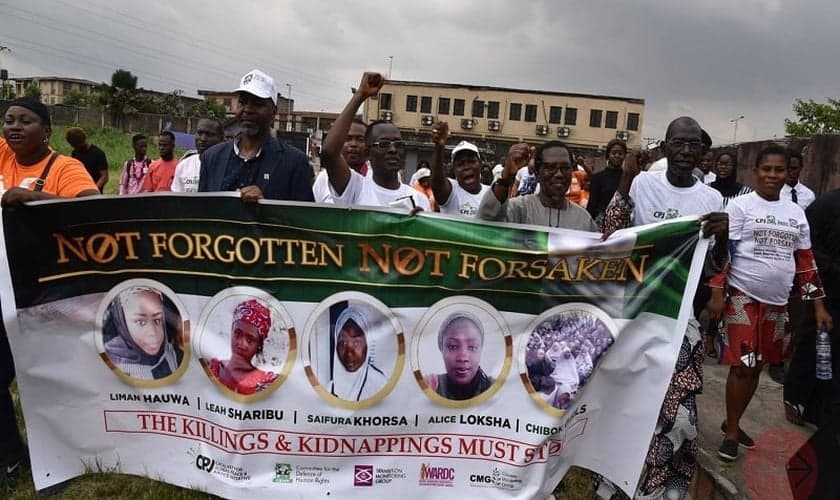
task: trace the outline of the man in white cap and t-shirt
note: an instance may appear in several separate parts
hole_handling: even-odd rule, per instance
[[[241,132],[230,142],[223,142],[204,151],[200,156],[201,166],[199,181],[199,192],[239,191],[244,202],[255,202],[261,199],[314,201],[312,191],[313,171],[305,154],[299,150],[272,137],[271,128],[277,109],[276,103],[278,94],[274,80],[263,72],[255,69],[243,76],[239,86],[235,91],[237,98],[237,116]]]
[[[490,188],[486,185],[481,184],[481,166],[479,148],[475,145],[465,140],[456,145],[452,152],[451,159],[455,175],[455,179],[446,178],[443,169],[443,157],[449,133],[448,123],[439,121],[433,128],[433,141],[435,145],[431,166],[431,187],[441,213],[453,215],[458,215],[471,218],[476,216],[482,197]]]

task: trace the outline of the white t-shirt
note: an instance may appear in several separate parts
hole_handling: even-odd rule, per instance
[[[470,193],[460,186],[456,180],[452,179],[447,179],[453,188],[446,204],[439,204],[440,212],[452,215],[459,215],[472,218],[477,216],[478,208],[485,193],[490,190],[490,186],[482,184],[478,193],[474,194]]]
[[[726,210],[729,215],[729,238],[734,244],[729,275],[729,284],[764,304],[779,305],[787,304],[795,272],[794,251],[811,247],[809,226],[802,208],[788,200],[767,201],[754,192],[729,200]]]
[[[655,172],[667,170],[668,160],[667,162],[667,157],[663,157],[651,164],[647,171],[648,172]]]
[[[312,189],[314,197],[314,201],[317,203],[334,203],[332,192],[330,188],[328,176],[325,169],[322,169],[315,178]],[[366,171],[365,177],[370,177],[372,174],[372,169],[368,164]]]
[[[336,204],[357,205],[411,209],[415,206],[420,207],[425,211],[430,211],[430,203],[426,197],[406,184],[400,184],[399,188],[393,190],[382,187],[375,183],[372,176],[366,177],[351,169],[351,177],[343,193],[338,195],[330,183],[330,192]],[[411,202],[408,197],[414,198],[414,206]]]
[[[804,210],[812,203],[815,201],[816,197],[814,192],[806,186],[798,182],[793,188],[787,184],[784,185],[780,194],[780,198],[792,201],[792,190],[795,189],[797,194],[797,199],[796,203]]]
[[[171,191],[176,192],[197,192],[198,190],[201,162],[200,164],[200,155],[197,153],[183,159],[177,164],[171,186]]]
[[[518,170],[515,178],[518,183],[518,195],[535,194],[536,185],[536,175],[529,172],[527,165]]]
[[[698,181],[694,182],[692,186],[684,188],[674,186],[666,179],[666,170],[641,172],[632,182],[629,194],[634,203],[633,218],[633,226],[648,224],[690,215],[704,215],[711,212],[723,212],[723,197],[718,191]]]
[[[716,181],[716,174],[712,172],[710,172],[705,174],[703,180],[704,184],[710,184]]]

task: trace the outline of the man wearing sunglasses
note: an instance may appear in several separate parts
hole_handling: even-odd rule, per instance
[[[368,125],[365,134],[365,144],[373,175],[366,177],[352,169],[343,157],[341,152],[355,115],[366,99],[378,94],[385,82],[384,78],[378,73],[365,72],[362,76],[360,85],[333,125],[323,144],[321,152],[321,165],[327,172],[332,196],[336,204],[359,205],[404,208],[412,211],[419,209],[430,211],[430,205],[427,198],[409,186],[401,182],[398,175],[399,171],[405,167],[406,145],[398,128],[389,121],[375,121]]]

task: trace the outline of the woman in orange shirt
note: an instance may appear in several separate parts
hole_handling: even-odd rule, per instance
[[[51,124],[48,108],[38,101],[28,98],[14,100],[6,111],[4,117],[3,137],[0,141],[0,171],[3,177],[3,187],[10,187],[2,195],[2,203],[4,207],[22,204],[26,202],[53,198],[85,196],[99,194],[97,187],[81,163],[73,158],[54,154],[48,146]],[[9,387],[16,375],[5,329],[0,321],[0,466],[7,471],[24,470],[20,465],[28,460],[28,452],[19,435]]]
[[[3,138],[0,142],[0,169],[6,191],[2,197],[2,206],[18,205],[27,202],[60,197],[67,198],[100,194],[90,176],[79,161],[53,152],[49,147],[49,138],[51,131],[51,123],[48,108],[38,101],[30,98],[21,98],[12,102],[4,116]]]

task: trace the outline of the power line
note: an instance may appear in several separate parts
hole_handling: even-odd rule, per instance
[[[233,78],[233,74],[216,69],[211,65],[203,65],[190,59],[185,60],[172,55],[158,49],[141,44],[130,45],[121,39],[98,31],[89,29],[17,7],[13,7],[18,13],[11,12],[7,14],[22,20],[37,23],[40,28],[46,27],[55,31],[59,31],[89,42],[99,42],[98,38],[89,35],[92,34],[111,41],[115,44],[123,47],[126,52],[155,61],[162,59],[166,59],[186,67],[190,67],[202,72],[211,73],[223,78]],[[149,76],[153,79],[177,87],[192,89],[196,83],[144,71],[145,70],[133,69],[141,77]],[[298,94],[311,97],[315,101],[342,106],[343,102],[316,92],[301,90]],[[118,19],[78,6],[73,6],[105,18],[114,20],[142,30],[146,32],[150,31],[148,26],[140,26],[127,20],[128,18]],[[66,28],[45,24],[43,19],[83,31],[82,33],[71,31]],[[206,50],[205,46],[179,39],[179,43]],[[48,49],[49,47],[26,39],[28,43]],[[36,17],[34,20],[20,15],[21,12]],[[325,80],[317,78],[303,78],[312,79],[323,85]],[[163,35],[170,36],[171,34],[155,29],[151,29]],[[90,61],[83,61],[73,59],[83,64],[90,65]],[[123,62],[114,66],[127,67]],[[301,89],[308,89],[308,86],[300,85]]]

